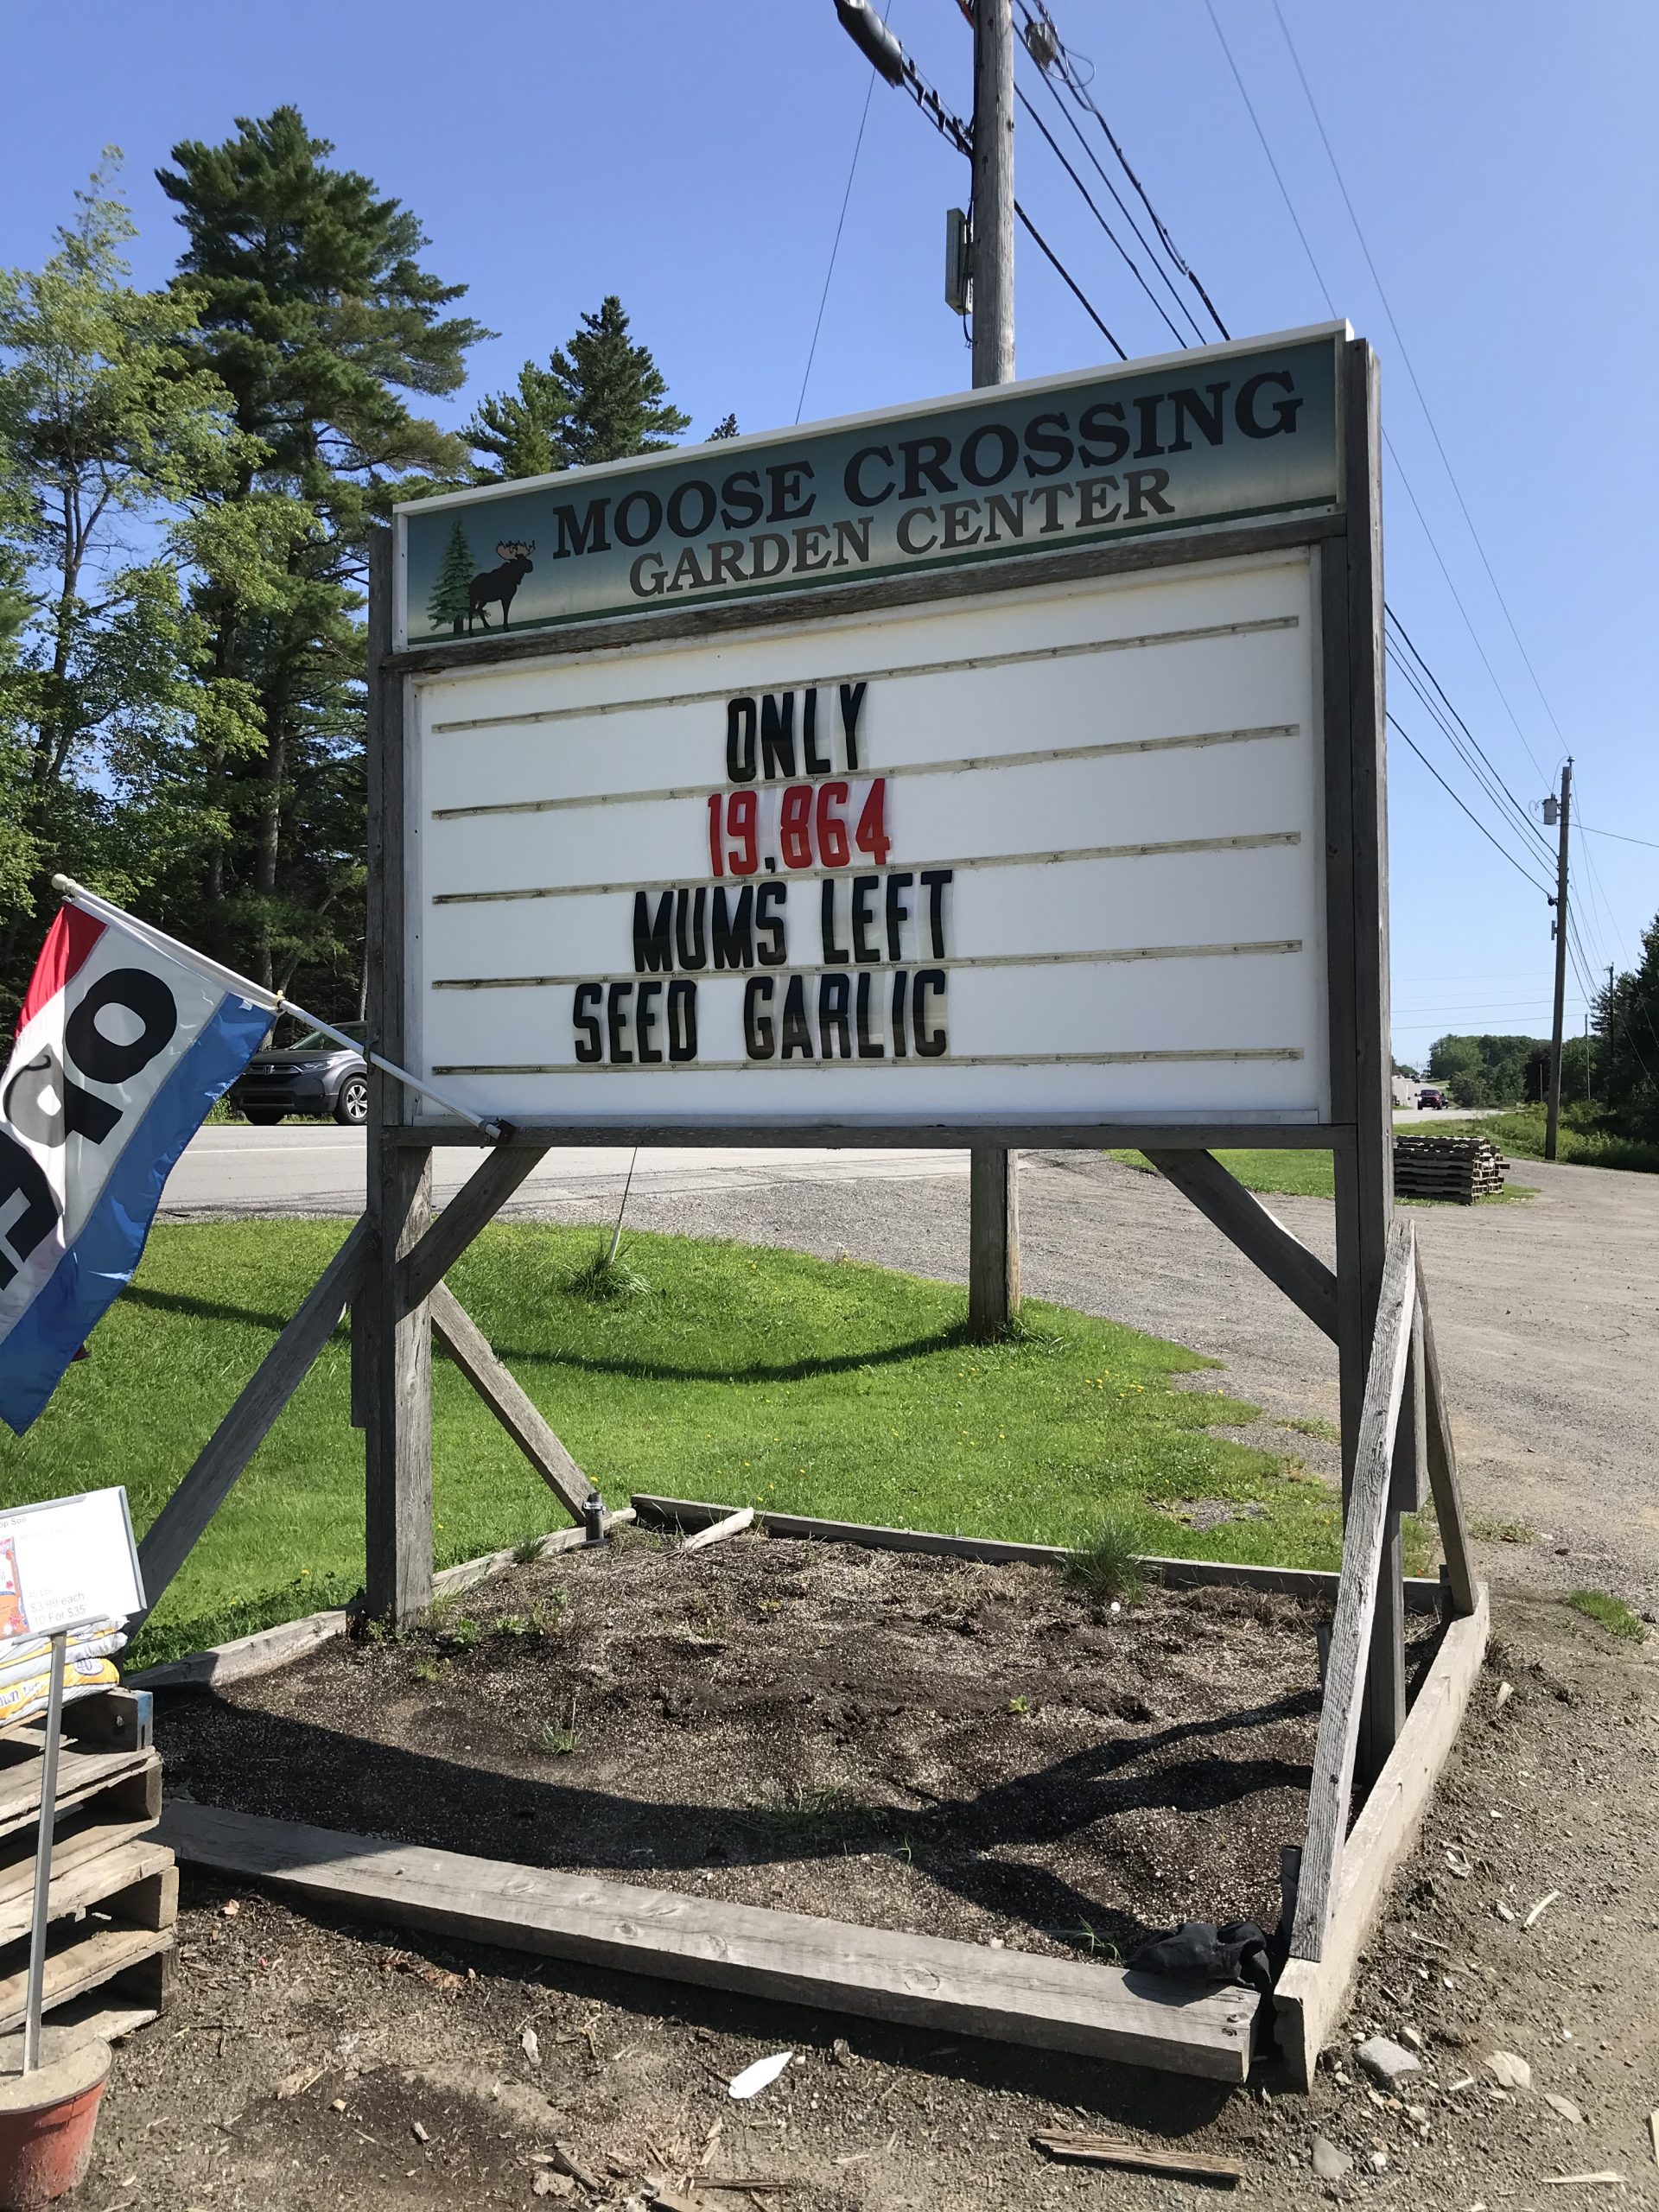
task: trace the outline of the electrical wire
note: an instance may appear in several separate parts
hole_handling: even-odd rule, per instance
[[[1385,617],[1465,737],[1497,783],[1516,818],[1548,855],[1549,845],[1523,804],[1519,800],[1452,701],[1391,605],[1385,607]]]
[[[1639,838],[1625,833],[1613,832],[1580,822],[1576,825],[1584,834],[1610,838],[1659,851],[1659,841]]]
[[[1112,228],[1081,179],[1024,92],[1016,82],[1015,97],[1066,172],[1103,232],[1123,260],[1179,346],[1185,349],[1188,342],[1159,299],[1141,269]]]
[[[1224,340],[1230,334],[1202,282],[1175,246],[1171,235],[1103,114],[1096,105],[1085,82],[1077,73],[1075,57],[1061,38],[1043,0],[1019,0],[1028,30],[1034,13],[1042,22],[1062,67],[1063,80],[1075,100],[1098,124],[1122,169],[1144,207],[1171,261],[1192,285]]]
[[[868,118],[877,74],[873,68],[869,73],[865,98],[825,276],[794,417],[795,423],[799,424],[821,331]]]
[[[1127,360],[1129,356],[1058,256],[1049,245],[1017,199],[1014,204],[1015,214],[1033,239],[1114,349],[1119,360]]]
[[[1522,861],[1510,852],[1476,816],[1401,724],[1390,709],[1386,720],[1467,817],[1500,855],[1537,890],[1548,899],[1551,896],[1547,886],[1530,874]]]
[[[1204,0],[1209,17],[1279,192],[1329,314],[1335,319],[1338,313],[1331,293],[1214,6],[1214,0]],[[1465,625],[1523,747],[1541,777],[1542,773],[1513,706],[1488,655],[1389,434],[1384,429],[1383,441],[1389,457],[1406,493]]]
[[[1084,156],[1105,186],[1129,226],[1149,263],[1163,283],[1179,313],[1184,316],[1198,344],[1210,342],[1168,271],[1112,179],[1094,152],[1066,100],[1039,59],[1033,53],[1029,38],[1026,48],[1038,69],[1039,78],[1059,114],[1077,140]],[[1028,29],[1034,16],[1028,5],[1023,9]],[[1185,349],[1186,341],[1183,339],[1179,341]]]
[[[1471,536],[1526,670],[1563,747],[1567,743],[1523,642],[1473,519],[1388,297],[1279,0],[1270,0],[1274,12],[1344,201],[1409,378]],[[1544,771],[1528,747],[1529,753],[1541,775]]]
[[[1478,788],[1494,807],[1497,820],[1513,835],[1517,828],[1529,833],[1522,840],[1522,849],[1534,865],[1554,863],[1554,853],[1538,836],[1523,811],[1508,799],[1504,786],[1484,770],[1481,757],[1464,742],[1456,724],[1449,719],[1417,671],[1390,638],[1388,646],[1390,665],[1397,675],[1410,687]]]

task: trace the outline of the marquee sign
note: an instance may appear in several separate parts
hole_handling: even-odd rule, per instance
[[[1119,574],[1046,573],[1033,552],[1215,524],[1330,514],[1340,503],[1338,357],[1343,326],[760,440],[739,441],[399,511],[400,632],[417,646],[441,612],[448,649],[405,677],[405,1060],[486,1112],[523,1124],[773,1129],[1164,1123],[1318,1124],[1332,1119],[1318,532],[1142,559]],[[765,594],[750,617],[567,645],[571,621]],[[498,573],[449,564],[472,612],[438,592],[447,534],[460,532],[470,563],[499,553]],[[882,580],[899,568],[940,571],[939,588],[895,601]],[[703,529],[714,501],[736,515],[726,555]],[[501,623],[556,633],[502,658]],[[816,613],[809,586],[872,581]]]
[[[1337,353],[1346,326],[966,394],[810,429],[758,435],[421,501],[401,510],[397,644],[490,636],[609,614],[849,582],[861,575],[995,559],[1063,543],[1136,535],[1330,505],[1338,499]]]

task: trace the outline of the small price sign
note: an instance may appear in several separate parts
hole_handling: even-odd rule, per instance
[[[74,1630],[108,1619],[123,1620],[144,1606],[143,1589],[124,1487],[118,1486],[0,1512],[0,1641]]]

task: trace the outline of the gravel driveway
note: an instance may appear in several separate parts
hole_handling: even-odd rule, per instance
[[[1530,1529],[1536,1541],[1481,1542],[1482,1570],[1499,1590],[1602,1584],[1651,1609],[1659,1599],[1659,1179],[1523,1160],[1511,1179],[1536,1187],[1535,1198],[1516,1205],[1411,1209],[1424,1254],[1470,1510],[1478,1526]],[[1144,1328],[1223,1361],[1228,1389],[1281,1421],[1337,1417],[1335,1349],[1166,1183],[1092,1153],[1025,1154],[1020,1184],[1023,1274],[1027,1293]],[[754,1187],[661,1192],[636,1184],[627,1217],[634,1227],[793,1247],[831,1257],[839,1252],[940,1279],[966,1281],[969,1192],[961,1174],[902,1180],[798,1181]],[[1265,1202],[1310,1247],[1334,1259],[1333,1207],[1323,1199],[1278,1198]],[[517,1218],[613,1219],[619,1185],[608,1178],[584,1194],[508,1209]],[[1332,1471],[1335,1454],[1314,1440],[1295,1440],[1309,1464]]]

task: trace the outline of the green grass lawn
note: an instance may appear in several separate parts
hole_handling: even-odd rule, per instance
[[[495,1224],[453,1271],[453,1286],[583,1466],[615,1504],[632,1489],[865,1521],[1064,1544],[1087,1539],[1109,1514],[1126,1516],[1145,1551],[1331,1567],[1338,1558],[1338,1510],[1324,1485],[1290,1478],[1283,1458],[1208,1433],[1255,1420],[1255,1410],[1212,1391],[1175,1390],[1171,1378],[1214,1363],[1122,1326],[1027,1301],[1028,1340],[986,1351],[966,1342],[962,1291],[878,1268],[728,1243],[633,1234],[624,1249],[648,1287],[625,1304],[598,1305],[570,1294],[569,1281],[594,1249],[594,1230]],[[142,1533],[340,1240],[340,1224],[263,1221],[158,1229],[138,1273],[26,1438],[0,1437],[0,1494],[10,1503],[124,1482]],[[340,1331],[314,1368],[158,1610],[137,1656],[153,1661],[348,1599],[362,1574],[362,1440],[348,1425],[348,1344]],[[435,1548],[439,1566],[518,1542],[562,1522],[555,1503],[454,1369],[435,1362]],[[1263,1515],[1196,1533],[1156,1507],[1195,1497],[1256,1502]]]
[[[1244,1187],[1258,1193],[1333,1198],[1333,1159],[1329,1150],[1259,1148],[1218,1150],[1214,1155]],[[1523,1201],[1536,1195],[1531,1187],[1507,1182],[1503,1191],[1476,1199],[1477,1205],[1498,1205]],[[1396,1123],[1397,1130],[1460,1134],[1476,1125],[1450,1124],[1431,1118],[1418,1122]],[[1113,1150],[1109,1156],[1121,1163],[1147,1173],[1155,1172],[1139,1151]],[[1457,1203],[1433,1199],[1402,1198],[1397,1203],[1413,1207]]]

